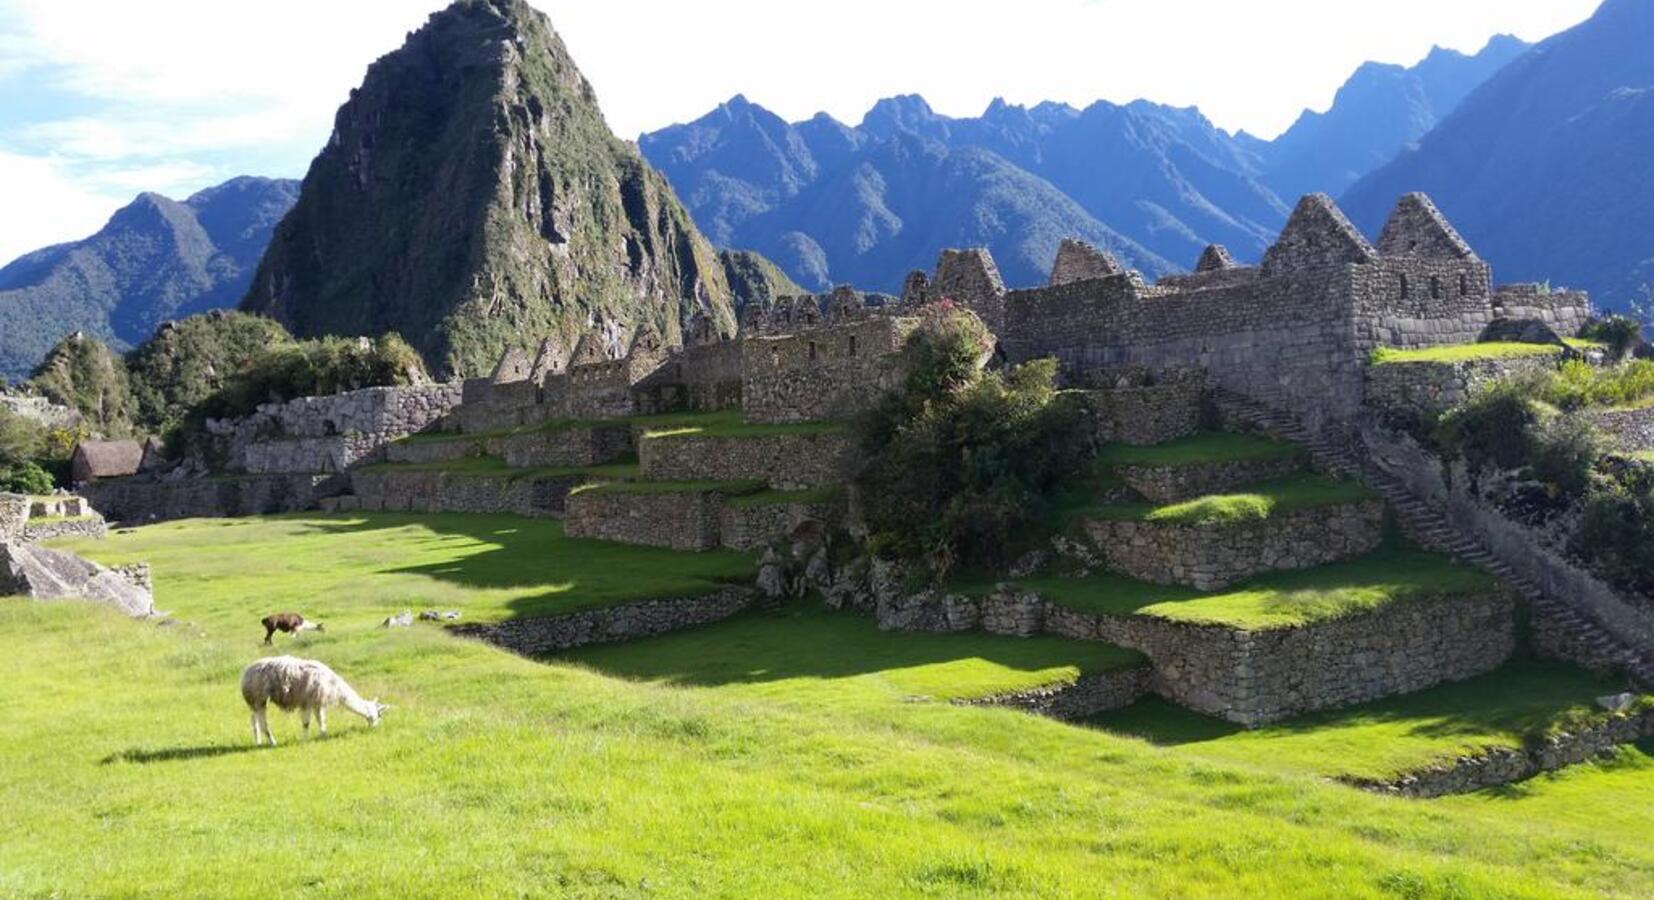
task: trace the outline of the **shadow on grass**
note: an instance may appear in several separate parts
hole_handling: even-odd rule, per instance
[[[1393,733],[1399,727],[1412,737],[1442,739],[1503,734],[1521,736],[1540,732],[1569,713],[1591,708],[1592,698],[1607,691],[1616,683],[1564,664],[1520,659],[1486,675],[1409,694],[1395,696],[1349,708],[1304,715],[1255,730],[1250,734],[1262,738],[1375,728]],[[1131,706],[1089,719],[1087,724],[1116,733],[1137,737],[1158,745],[1174,746],[1222,739],[1246,731],[1239,726],[1179,707],[1153,696]]]
[[[330,742],[348,739],[355,731],[337,731],[321,737],[305,738],[296,736],[284,739],[274,747],[256,745],[250,742],[233,744],[219,744],[190,747],[174,747],[155,749],[132,748],[108,755],[99,761],[101,765],[124,763],[143,764],[197,760],[236,755],[252,752],[272,752],[320,741]]]
[[[725,621],[656,637],[646,641],[588,646],[552,656],[556,661],[577,663],[616,677],[702,687],[760,683],[796,679],[833,679],[977,660],[992,667],[989,671],[959,671],[951,683],[937,682],[935,692],[945,694],[965,681],[1003,679],[1002,669],[1028,673],[1071,665],[1082,672],[1098,672],[1144,664],[1140,654],[1104,643],[1051,637],[1013,638],[976,632],[956,634],[898,633],[880,631],[869,618],[824,609],[815,601],[798,601],[778,611],[749,611]]]
[[[664,597],[704,595],[733,583],[751,584],[756,572],[755,555],[721,550],[697,554],[565,536],[561,521],[505,514],[421,513],[342,514],[337,520],[318,519],[313,515],[301,515],[314,530],[323,534],[358,535],[417,526],[441,537],[462,537],[483,546],[452,559],[386,568],[383,573],[422,576],[477,590],[541,589],[533,595],[506,601],[513,617],[530,617]]]

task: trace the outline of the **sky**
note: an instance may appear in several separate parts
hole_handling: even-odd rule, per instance
[[[697,117],[738,93],[795,121],[824,110],[853,125],[879,97],[918,92],[945,115],[978,115],[995,96],[1016,103],[1150,100],[1198,107],[1219,126],[1272,138],[1307,108],[1326,109],[1339,85],[1365,60],[1412,65],[1436,45],[1473,52],[1498,32],[1536,41],[1585,19],[1600,0],[989,0],[840,0],[805,3],[774,0],[532,0],[551,18],[598,95],[611,127],[624,138]],[[178,198],[241,173],[299,178],[331,130],[332,116],[373,59],[396,48],[443,0],[0,0],[0,264],[32,249],[89,235],[141,190]]]

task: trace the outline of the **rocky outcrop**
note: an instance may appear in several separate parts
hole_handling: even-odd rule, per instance
[[[485,375],[508,346],[532,352],[542,338],[555,337],[566,347],[591,327],[628,334],[648,324],[672,340],[692,315],[708,316],[730,335],[735,322],[725,268],[663,179],[607,127],[592,91],[547,20],[524,0],[458,0],[409,37],[403,48],[378,60],[336,116],[334,132],[309,170],[297,205],[278,228],[242,307],[276,317],[298,335],[403,333],[438,372]]]
[[[44,600],[83,598],[108,604],[133,617],[146,617],[155,613],[147,566],[108,569],[69,553],[16,544],[0,544],[0,596],[21,596]]]

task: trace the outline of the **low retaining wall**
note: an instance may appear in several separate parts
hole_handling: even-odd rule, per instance
[[[1200,428],[1205,387],[1204,379],[1195,373],[1179,375],[1158,383],[1142,384],[1140,378],[1125,378],[1120,386],[1088,388],[1080,391],[1091,414],[1099,441],[1106,443],[1123,443],[1136,446],[1146,446],[1158,444],[1195,433]]]
[[[22,536],[23,543],[32,543],[60,537],[75,536],[102,538],[107,534],[107,523],[101,515],[83,515],[78,517],[33,519],[25,526]]]
[[[631,428],[623,424],[603,426],[556,428],[507,436],[498,440],[499,451],[508,466],[515,468],[544,467],[571,467],[601,464],[632,451],[634,447]]]
[[[245,516],[299,511],[315,507],[319,499],[337,492],[342,476],[308,475],[247,475],[173,481],[155,481],[128,479],[102,479],[85,485],[83,492],[87,499],[110,520],[128,524],[184,518]]]
[[[1627,452],[1654,451],[1654,406],[1640,409],[1606,411],[1594,413],[1591,417],[1596,426],[1612,437],[1620,449]]]
[[[1200,525],[1169,524],[1150,521],[1091,519],[1084,523],[1085,532],[1111,569],[1152,583],[1188,585],[1205,591],[1219,589],[1260,573],[1312,567],[1368,553],[1381,543],[1384,506],[1381,500],[1369,500],[1304,509],[1249,522]]]
[[[564,514],[569,491],[588,480],[579,475],[520,478],[507,475],[490,475],[438,470],[418,470],[400,471],[379,469],[353,471],[351,478],[354,497],[341,497],[333,507],[338,510],[492,513],[507,512],[536,517],[558,517]]]
[[[1523,373],[1556,368],[1559,355],[1473,360],[1454,362],[1392,362],[1368,365],[1365,371],[1365,401],[1368,406],[1381,411],[1392,423],[1401,424],[1429,420],[1449,409],[1461,405],[1482,385]]]
[[[488,455],[488,443],[483,439],[454,437],[442,440],[401,440],[388,444],[385,448],[385,457],[388,462],[396,464],[421,464],[426,465],[450,462],[473,457]]]
[[[839,503],[833,501],[815,502],[786,502],[743,505],[725,501],[720,512],[720,539],[722,546],[732,549],[747,550],[759,549],[778,539],[786,538],[805,523],[816,522],[829,527],[842,519]]]
[[[1151,669],[1146,666],[1100,673],[1081,675],[1074,683],[1045,686],[983,698],[955,701],[958,706],[1000,706],[1051,717],[1061,720],[1077,720],[1130,705],[1148,693],[1151,681]]]
[[[573,494],[566,502],[565,533],[571,537],[591,538],[688,551],[704,551],[720,547],[720,514],[723,496],[717,491],[621,491],[589,490]]]
[[[1542,773],[1593,760],[1620,746],[1654,736],[1654,708],[1630,715],[1614,715],[1576,730],[1549,735],[1530,746],[1519,748],[1495,747],[1478,754],[1462,756],[1448,763],[1411,772],[1387,781],[1353,778],[1339,779],[1348,784],[1368,790],[1414,798],[1429,798],[1470,792],[1520,781]]]
[[[875,614],[882,629],[949,632],[976,629],[1023,636],[1044,633],[1082,640],[1101,640],[1143,652],[1153,663],[1151,690],[1184,707],[1252,727],[1313,711],[1355,704],[1487,673],[1507,660],[1515,646],[1515,599],[1501,592],[1395,603],[1376,611],[1289,628],[1246,631],[1224,626],[1181,623],[1150,617],[1082,613],[1048,603],[1038,595],[1006,586],[984,600],[935,592],[879,601]]]
[[[732,587],[706,596],[652,600],[555,616],[514,619],[492,624],[468,624],[447,626],[450,631],[461,636],[473,637],[522,655],[537,656],[590,644],[631,640],[723,620],[745,609],[752,601],[754,594],[750,589]]]
[[[1304,467],[1305,458],[1300,454],[1273,459],[1224,461],[1170,466],[1115,465],[1112,469],[1128,486],[1151,502],[1174,503],[1206,495],[1225,492],[1237,487],[1284,477],[1297,472]]]
[[[797,490],[844,483],[850,476],[857,456],[857,439],[851,433],[785,434],[738,437],[720,437],[687,433],[641,439],[638,448],[642,477],[649,480],[699,480],[722,481],[762,479],[774,489]]]

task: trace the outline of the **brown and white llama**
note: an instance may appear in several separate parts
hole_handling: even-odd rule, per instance
[[[382,715],[390,707],[373,699],[364,699],[340,676],[322,662],[289,656],[261,658],[249,665],[242,674],[240,685],[243,698],[251,710],[252,725],[256,746],[268,739],[271,746],[277,745],[267,721],[267,705],[272,703],[284,711],[299,711],[305,736],[309,736],[310,719],[315,716],[321,734],[326,735],[326,708],[338,704],[367,720],[370,726],[377,726]]]
[[[321,632],[326,630],[322,623],[308,621],[301,614],[293,612],[285,612],[266,616],[260,622],[266,630],[265,645],[271,645],[274,632],[280,631],[284,633],[297,634],[310,630]]]

